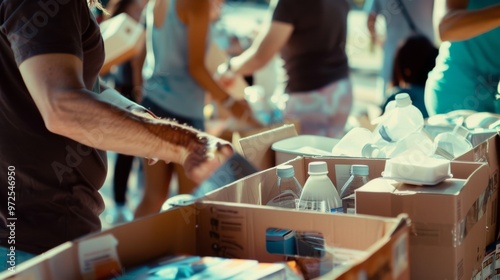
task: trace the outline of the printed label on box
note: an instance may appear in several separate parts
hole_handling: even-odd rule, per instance
[[[78,253],[81,273],[85,279],[103,279],[113,277],[121,274],[121,266],[116,249],[118,243],[115,237],[109,234],[83,241],[78,244]]]

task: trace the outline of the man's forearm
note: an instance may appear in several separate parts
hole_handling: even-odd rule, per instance
[[[105,150],[114,151],[119,153],[149,158],[157,158],[167,161],[182,163],[189,152],[206,150],[206,140],[198,136],[198,131],[169,120],[163,120],[150,118],[139,111],[135,113],[131,111],[141,107],[135,103],[130,101],[115,91],[107,90],[100,94],[88,92],[65,92],[64,100],[60,102],[60,109],[57,117],[59,121],[55,132],[86,145]]]

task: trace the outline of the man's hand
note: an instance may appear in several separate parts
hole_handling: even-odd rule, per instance
[[[188,177],[196,183],[200,183],[209,178],[234,152],[232,145],[226,141],[205,133],[199,133],[198,137],[204,140],[200,142],[205,144],[203,145],[193,142],[188,145],[187,152],[183,158],[182,164]]]

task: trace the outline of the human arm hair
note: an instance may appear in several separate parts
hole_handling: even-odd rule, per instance
[[[435,17],[438,33],[441,41],[457,41],[466,40],[489,31],[500,26],[500,4],[492,5],[488,7],[476,10],[467,10],[469,0],[436,0],[435,5],[435,11],[443,11],[443,13]]]
[[[115,91],[105,91],[99,95],[87,89],[83,81],[83,68],[82,61],[75,55],[57,53],[37,55],[24,60],[19,67],[23,79],[49,131],[67,137],[85,145],[100,149],[113,151],[118,153],[148,158],[157,158],[169,162],[174,162],[188,166],[187,171],[193,180],[199,181],[205,177],[206,164],[202,169],[198,168],[202,162],[206,162],[211,145],[210,141],[216,140],[194,129],[169,120],[154,119],[140,111],[140,106],[128,100]],[[218,163],[210,161],[207,165],[211,166]]]

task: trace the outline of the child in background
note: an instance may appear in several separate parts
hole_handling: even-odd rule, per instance
[[[425,107],[424,100],[425,83],[429,72],[434,68],[438,50],[430,40],[423,35],[417,34],[409,37],[401,44],[397,50],[395,55],[393,69],[391,85],[391,94],[382,106],[382,115],[385,111],[386,107],[389,102],[395,99],[396,94],[405,92],[409,94],[413,104],[421,111],[424,118],[428,118],[428,113]]]

